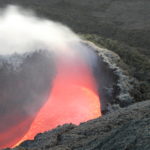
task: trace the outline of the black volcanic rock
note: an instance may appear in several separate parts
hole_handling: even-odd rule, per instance
[[[96,53],[98,58],[97,65],[94,71],[95,73],[95,77],[97,80],[99,87],[100,99],[101,97],[102,112],[112,111],[110,110],[114,109],[118,109],[118,107],[125,107],[135,102],[134,98],[134,94],[137,93],[138,89],[136,86],[137,86],[137,80],[129,75],[128,71],[127,71],[121,66],[125,65],[119,56],[115,53],[107,49],[100,47],[97,46],[93,43],[89,41],[83,41],[83,42],[88,48]]]
[[[124,108],[110,114],[104,116],[100,118],[83,123],[77,126],[71,124],[67,124],[62,126],[60,126],[53,130],[37,135],[34,140],[28,141],[23,142],[19,147],[12,149],[15,150],[149,150],[150,148],[150,100],[143,102],[132,105],[130,107]]]

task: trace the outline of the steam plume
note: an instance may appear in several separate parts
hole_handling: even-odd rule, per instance
[[[36,49],[54,49],[61,45],[65,46],[69,43],[74,41],[78,41],[79,39],[69,28],[59,23],[54,22],[49,20],[39,18],[35,16],[32,12],[28,12],[16,6],[8,6],[5,10],[1,11],[0,16],[0,43],[1,47],[0,50],[0,54],[4,54],[21,53],[32,51]]]

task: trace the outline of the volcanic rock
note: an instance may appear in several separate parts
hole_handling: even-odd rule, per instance
[[[122,108],[117,111],[94,120],[89,121],[85,123],[82,123],[78,126],[70,124],[62,125],[64,126],[58,126],[55,130],[44,132],[46,133],[39,134],[32,140],[23,142],[21,145],[12,150],[100,150],[98,149],[105,150],[150,150],[150,100],[139,103],[134,104],[126,108]]]
[[[122,61],[120,57],[115,53],[110,50],[100,47],[97,46],[93,43],[89,41],[83,41],[84,44],[90,49],[96,52],[97,55],[99,60],[98,61],[98,62],[95,74],[97,74],[96,78],[99,83],[99,89],[101,100],[102,106],[102,110],[105,114],[105,112],[109,112],[113,110],[117,109],[120,107],[125,107],[135,102],[134,98],[134,94],[136,90],[135,86],[137,85],[137,82],[133,77],[129,76],[128,72],[125,70],[123,66],[125,65]],[[99,72],[97,71],[99,68]]]

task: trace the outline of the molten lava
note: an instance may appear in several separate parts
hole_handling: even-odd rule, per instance
[[[57,65],[56,63],[57,69],[57,73],[55,78],[53,82],[53,87],[50,94],[48,99],[37,114],[32,122],[30,126],[24,135],[24,136],[19,139],[20,140],[16,139],[15,138],[16,144],[12,145],[8,145],[6,146],[11,146],[13,147],[19,144],[23,141],[26,140],[33,139],[36,134],[52,129],[60,125],[67,123],[73,123],[78,125],[82,122],[84,122],[98,117],[101,116],[100,106],[100,102],[94,77],[90,68],[85,62],[80,60],[80,59],[73,61],[75,60],[68,60],[64,58],[59,58],[59,61]]]
[[[23,141],[29,139],[33,139],[36,134],[39,133],[49,130],[63,124],[68,123],[73,123],[78,125],[79,123],[87,121],[98,117],[101,116],[99,95],[98,96],[94,79],[92,73],[88,67],[87,65],[82,62],[81,61],[76,63],[71,61],[67,61],[63,59],[59,62],[57,75],[54,81],[52,90],[48,100],[41,109],[38,113],[30,128],[23,138],[17,143],[17,145]]]

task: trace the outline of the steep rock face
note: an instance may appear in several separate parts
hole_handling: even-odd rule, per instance
[[[72,125],[73,124],[68,125],[60,126],[53,130],[37,135],[33,141],[26,141],[22,143],[19,147],[12,149],[15,150],[100,150],[98,149],[107,150],[150,150],[150,100],[144,102],[138,103],[126,108],[120,109],[116,112],[113,112],[100,118],[83,123],[78,126]]]
[[[134,92],[136,92],[136,88],[135,87],[137,83],[137,81],[133,78],[129,76],[128,72],[124,70],[122,66],[124,65],[124,64],[119,56],[115,53],[107,49],[96,46],[94,43],[87,41],[83,41],[83,42],[88,48],[92,50],[96,53],[98,57],[98,61],[97,68],[95,68],[95,71],[97,82],[99,82],[99,89],[101,100],[102,105],[102,109],[105,113],[105,111],[110,111],[119,107],[119,106],[124,107],[125,107],[135,102],[134,99]],[[114,108],[111,106],[114,105]]]

